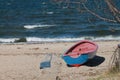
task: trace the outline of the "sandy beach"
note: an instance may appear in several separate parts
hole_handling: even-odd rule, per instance
[[[53,42],[47,43],[29,44],[25,43],[15,44],[0,44],[0,80],[85,80],[96,77],[100,75],[105,73],[109,68],[109,62],[113,53],[117,47],[117,46],[120,42],[120,41],[95,41],[95,43],[97,43],[99,47],[97,53],[97,54],[94,60],[95,60],[98,62],[92,61],[91,62],[79,67],[68,67],[61,57],[62,54],[77,42]],[[51,67],[49,68],[44,69],[40,69],[40,63],[44,58],[47,54],[53,54],[52,60],[51,63]]]

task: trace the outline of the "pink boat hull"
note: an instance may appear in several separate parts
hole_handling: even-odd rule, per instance
[[[86,62],[88,61],[86,60],[92,59],[96,54],[98,47],[98,45],[91,41],[85,40],[79,42],[73,46],[65,53],[64,53],[62,58],[64,59],[67,64],[74,65],[80,65],[85,63]]]
[[[96,54],[98,47],[98,45],[92,42],[87,40],[82,40],[84,41],[81,41],[76,44],[69,49],[64,55],[65,56],[78,57],[75,55],[88,54],[89,55],[89,59],[93,58]]]

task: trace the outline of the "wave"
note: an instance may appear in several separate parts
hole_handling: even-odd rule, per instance
[[[54,42],[67,41],[76,41],[81,40],[79,39],[81,38],[40,38],[34,37],[31,37],[27,38],[27,41],[30,42]],[[81,39],[82,40],[82,37]]]
[[[84,39],[91,40],[97,40],[95,41],[100,40],[120,40],[120,36],[116,37],[111,35],[110,36],[98,37],[89,37],[91,36],[86,37],[74,38],[46,38],[32,37],[26,37],[27,42],[68,42],[73,41],[86,40]],[[21,39],[19,38],[0,38],[0,42],[3,43],[14,43],[15,41]]]
[[[47,27],[56,26],[54,25],[45,25],[40,24],[36,25],[24,25],[24,28],[27,29],[32,29],[40,27],[39,28]]]
[[[96,40],[94,41],[103,40],[120,40],[120,36],[116,37],[115,37],[111,35],[107,36],[99,37],[85,36],[87,37],[74,38],[42,38],[32,37],[28,37],[27,40],[29,42],[63,42],[61,41],[66,42],[73,41],[86,40],[86,39],[89,40]]]
[[[0,42],[3,43],[12,43],[16,40],[20,38],[0,38]]]
[[[47,12],[47,14],[54,14],[54,12]]]

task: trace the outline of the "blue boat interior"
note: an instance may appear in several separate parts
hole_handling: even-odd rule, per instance
[[[62,56],[62,60],[63,58],[65,62],[67,62],[65,63],[70,65],[79,64],[83,64],[88,61],[88,54],[83,54],[81,55],[76,58],[74,58],[70,56]]]

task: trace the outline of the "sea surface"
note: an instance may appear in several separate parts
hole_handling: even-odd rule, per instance
[[[0,43],[6,43],[13,42],[22,38],[24,38],[28,41],[26,42],[40,42],[47,41],[45,42],[64,41],[77,41],[86,39],[93,40],[120,40],[120,24],[118,23],[114,23],[101,20],[91,14],[86,11],[82,5],[79,6],[79,5],[70,4],[68,8],[68,4],[64,3],[55,3],[51,0],[0,0]],[[104,2],[100,2],[104,0],[98,0],[98,2],[91,2],[94,0],[89,0],[88,4],[87,2],[86,4],[89,9],[95,11],[95,12],[103,17],[105,17],[113,19],[113,18],[110,13]],[[99,3],[98,9],[96,8],[96,4],[97,4]],[[80,10],[76,9],[80,6]],[[116,3],[116,5],[119,5],[117,2]],[[117,6],[119,10],[120,7],[118,6]],[[116,0],[114,1],[119,1],[120,0]],[[105,7],[104,8],[104,9],[101,8]],[[106,10],[106,12],[103,11]]]

